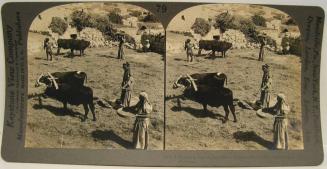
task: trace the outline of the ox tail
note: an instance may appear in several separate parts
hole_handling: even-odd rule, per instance
[[[225,76],[225,81],[227,87],[227,76]]]
[[[87,74],[85,72],[85,83],[87,83]]]

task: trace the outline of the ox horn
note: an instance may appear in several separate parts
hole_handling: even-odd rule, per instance
[[[188,74],[186,76],[190,79],[191,83],[192,86],[195,91],[199,91],[198,90],[197,86],[194,81],[196,80],[194,79]]]
[[[41,74],[38,78],[36,82],[35,87],[38,87],[42,84],[44,84],[40,82],[41,77],[45,76],[44,75],[42,72]]]
[[[48,72],[48,76],[49,75],[51,80],[54,84],[56,90],[60,89],[59,88],[57,83],[54,77]]]
[[[178,82],[182,77],[182,75],[180,75],[174,83],[174,86],[179,87],[181,87],[180,83],[179,85]]]

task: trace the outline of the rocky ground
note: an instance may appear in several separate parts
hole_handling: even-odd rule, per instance
[[[171,48],[167,53],[167,75],[166,90],[167,96],[178,95],[181,91],[172,89],[173,82],[182,74],[187,74],[206,72],[224,72],[228,77],[228,83],[227,87],[232,90],[235,98],[242,100],[251,102],[259,99],[262,74],[261,66],[266,63],[270,65],[272,78],[272,106],[276,101],[276,94],[283,92],[286,96],[287,102],[291,109],[289,116],[289,142],[290,149],[303,149],[301,110],[301,58],[293,55],[278,55],[267,51],[264,62],[257,61],[259,51],[256,49],[242,49],[227,51],[227,58],[211,57],[204,55],[196,58],[195,63],[187,63],[185,51]],[[239,121],[235,123],[230,120],[223,125],[222,118],[225,114],[222,107],[218,108],[208,107],[212,113],[204,114],[201,104],[188,100],[182,101],[182,110],[178,111],[176,99],[172,99],[166,101],[166,149],[171,150],[256,150],[272,149],[273,131],[272,133],[273,122],[273,118],[261,118],[256,115],[256,111],[244,109],[236,106],[236,114]],[[178,46],[179,43],[184,43],[186,37],[178,34],[167,33],[167,46]],[[195,49],[194,53],[198,53]],[[205,54],[210,52],[202,52]],[[232,114],[229,118],[232,119]]]
[[[132,133],[134,118],[124,118],[117,115],[116,110],[96,105],[96,115],[99,121],[93,122],[89,113],[89,119],[85,122],[81,122],[81,118],[84,113],[83,105],[77,106],[68,105],[71,113],[65,115],[62,110],[63,104],[50,98],[44,99],[42,107],[38,103],[38,99],[33,97],[28,100],[28,106],[25,147],[52,148],[90,148],[127,149],[132,147]],[[85,56],[81,57],[77,56],[73,58],[64,57],[70,50],[62,50],[63,54],[59,56],[54,56],[54,60],[50,62],[46,60],[45,52],[42,49],[42,44],[45,36],[35,33],[30,33],[28,44],[28,91],[29,95],[42,92],[40,88],[35,88],[34,85],[36,80],[41,73],[61,71],[67,71],[78,70],[86,72],[88,76],[86,85],[92,88],[94,92],[94,96],[100,99],[109,101],[119,98],[120,94],[120,88],[123,72],[122,65],[126,61],[120,61],[116,59],[117,51],[117,47],[95,48],[89,48],[85,50]],[[163,149],[163,118],[164,114],[163,110],[164,94],[164,63],[161,55],[154,53],[139,53],[133,50],[125,49],[126,59],[130,64],[135,81],[135,85],[133,94],[136,98],[141,91],[145,91],[149,94],[149,98],[154,108],[152,115],[150,129],[150,149]]]

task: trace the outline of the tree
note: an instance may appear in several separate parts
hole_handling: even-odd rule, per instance
[[[71,24],[74,28],[75,26],[78,32],[82,31],[85,27],[92,27],[92,23],[90,22],[91,16],[82,10],[76,10],[72,12],[71,16],[72,22],[71,20]]]
[[[210,33],[211,28],[211,24],[210,26],[209,22],[202,18],[196,18],[195,22],[194,23],[191,28],[192,29],[193,29],[195,33],[202,35],[200,36],[205,36],[209,31]]]
[[[252,20],[255,25],[260,26],[266,27],[266,19],[262,16],[258,14],[256,14],[252,16]]]
[[[227,12],[229,11],[222,13],[216,16],[215,18],[215,22],[214,26],[215,28],[220,30],[221,35],[223,35],[223,32],[224,34],[226,30],[234,28],[235,26],[234,22],[235,20],[234,16],[232,16],[232,15]]]
[[[49,28],[50,28],[52,32],[58,33],[60,35],[65,34],[63,33],[67,30],[68,26],[68,23],[63,19],[59,17],[52,17],[52,20],[49,26]]]

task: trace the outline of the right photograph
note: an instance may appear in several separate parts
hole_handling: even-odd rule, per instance
[[[165,150],[299,150],[304,149],[302,132],[301,91],[301,60],[302,46],[301,35],[296,21],[286,13],[274,8],[258,5],[236,4],[206,4],[185,9],[174,17],[169,24],[166,31],[166,101]]]

